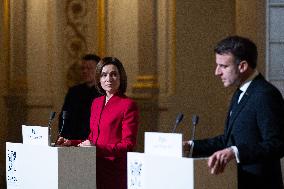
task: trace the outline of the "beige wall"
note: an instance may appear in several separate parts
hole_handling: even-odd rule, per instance
[[[260,72],[262,72],[264,76],[265,74],[265,51],[266,53],[265,47],[266,37],[265,33],[266,27],[266,10],[265,5],[266,7],[266,1],[264,0],[256,1],[258,0],[249,0],[251,1],[243,0],[236,0],[236,33],[250,38],[254,41],[256,42],[258,48],[259,54],[258,68]]]
[[[0,150],[1,148],[0,155],[0,167],[4,167],[5,163],[5,159],[4,152],[5,146],[7,131],[6,133],[6,128],[4,127],[7,123],[7,114],[5,110],[5,102],[4,98],[7,93],[7,68],[8,63],[7,59],[8,55],[7,40],[7,32],[6,28],[8,23],[7,24],[6,13],[5,8],[3,3],[4,2],[0,3],[0,25],[1,23],[0,32],[0,113]],[[4,188],[5,176],[5,172],[1,170],[0,173],[0,188]]]
[[[224,118],[226,114],[226,109],[230,91],[223,89],[222,84],[214,75],[215,59],[214,61],[213,47],[216,42],[223,37],[230,34],[234,34],[235,30],[235,5],[233,1],[189,1],[185,0],[176,2],[176,50],[176,93],[168,98],[161,106],[166,107],[167,111],[161,112],[160,119],[160,128],[165,131],[169,131],[172,129],[176,114],[179,112],[183,112],[185,116],[183,121],[180,126],[181,128],[177,130],[183,133],[185,139],[189,139],[191,128],[191,115],[198,114],[201,118],[196,133],[196,138],[201,138],[215,135],[222,132],[223,128]]]
[[[112,56],[116,57],[124,64],[127,74],[129,83],[127,92],[130,96],[132,92],[131,87],[131,83],[135,81],[138,70],[137,64],[138,60],[138,0],[131,0],[133,1],[126,0],[122,0],[118,1],[114,0],[109,0],[106,4],[107,13],[106,16],[106,56]]]

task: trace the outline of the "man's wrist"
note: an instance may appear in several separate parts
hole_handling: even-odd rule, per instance
[[[239,154],[238,150],[236,146],[232,146],[230,147],[234,153],[236,161],[238,162],[236,163],[240,163]]]

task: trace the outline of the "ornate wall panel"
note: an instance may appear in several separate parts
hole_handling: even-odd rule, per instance
[[[66,48],[68,55],[68,59],[69,65],[71,62],[71,66],[69,68],[67,75],[67,80],[71,83],[67,83],[68,86],[72,86],[75,82],[76,83],[80,82],[79,68],[78,61],[79,61],[81,56],[87,51],[86,34],[87,23],[85,19],[87,15],[88,7],[88,1],[84,0],[67,0],[66,3],[66,7],[65,11],[66,15],[66,27],[65,32],[66,44]]]
[[[69,87],[75,84],[80,82],[79,66],[78,64],[82,56],[87,53],[94,53],[100,55],[98,51],[98,44],[99,38],[95,35],[98,33],[96,28],[101,26],[97,22],[97,11],[102,9],[97,8],[97,1],[93,0],[65,0],[65,13],[66,25],[64,30],[65,46],[67,53],[67,58],[66,62],[68,66],[67,75],[67,86]],[[99,5],[102,1],[98,1]]]

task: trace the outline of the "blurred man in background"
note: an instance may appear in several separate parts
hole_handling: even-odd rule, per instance
[[[82,57],[81,64],[81,70],[82,78],[83,82],[70,88],[69,89],[65,97],[64,103],[59,117],[59,131],[61,136],[65,138],[76,140],[82,140],[87,138],[89,134],[90,130],[90,121],[89,123],[90,115],[90,110],[92,102],[95,98],[101,96],[95,87],[95,71],[97,63],[100,61],[100,57],[94,54],[87,54]],[[63,110],[64,112],[64,116],[62,116]],[[63,122],[63,117],[65,118]]]

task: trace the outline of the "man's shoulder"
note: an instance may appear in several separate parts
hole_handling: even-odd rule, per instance
[[[92,88],[88,87],[89,86],[85,83],[80,83],[82,84],[78,84],[73,86],[69,88],[68,92],[73,94],[76,93],[74,94],[90,93],[95,93],[95,96],[98,96],[98,93],[96,89],[94,88],[96,87],[90,87]]]
[[[271,83],[264,78],[265,77],[261,77],[259,78],[254,80],[254,82],[252,84],[252,89],[247,92],[251,93],[251,91],[254,95],[262,97],[266,96],[272,98],[274,98],[274,100],[279,99],[283,99],[282,95],[279,89]]]
[[[87,85],[85,83],[81,83],[76,85],[75,85],[69,88],[70,91],[77,90],[79,90],[87,88]]]
[[[272,83],[268,81],[261,75],[257,77],[256,77],[253,82],[252,84],[257,91],[261,92],[278,91],[279,93],[279,89],[272,84]]]

